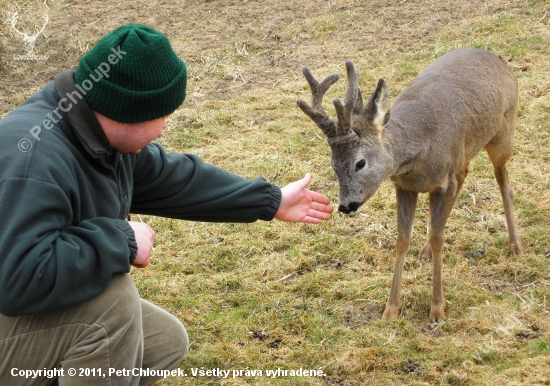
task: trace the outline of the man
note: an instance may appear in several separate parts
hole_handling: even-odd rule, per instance
[[[198,221],[247,222],[277,218],[282,221],[316,223],[329,218],[332,211],[327,198],[306,188],[310,175],[281,189],[260,178],[248,180],[203,162],[196,156],[165,152],[158,144],[150,143],[164,130],[166,119],[185,99],[186,67],[174,52],[165,36],[152,28],[135,24],[123,26],[102,38],[93,49],[83,56],[76,71],[64,71],[0,122],[0,385],[46,385],[53,382],[62,385],[147,385],[162,377],[158,371],[176,368],[188,349],[188,337],[185,329],[177,319],[162,309],[140,298],[129,272],[132,265],[139,268],[148,267],[155,232],[145,224],[125,220],[130,212]]]

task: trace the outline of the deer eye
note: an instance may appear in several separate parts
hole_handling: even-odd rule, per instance
[[[356,171],[357,171],[363,168],[366,164],[365,160],[363,159],[364,160],[360,160],[356,165]]]

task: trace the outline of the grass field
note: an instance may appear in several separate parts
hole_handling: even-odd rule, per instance
[[[396,229],[394,190],[386,181],[358,216],[350,217],[335,213],[331,220],[319,225],[288,224],[275,221],[249,224],[208,224],[141,216],[158,233],[151,267],[131,272],[142,296],[175,314],[188,329],[192,347],[180,367],[189,375],[169,377],[160,385],[550,385],[550,179],[550,0],[429,1],[425,0],[352,1],[288,0],[249,1],[209,0],[131,2],[127,1],[0,1],[0,117],[45,85],[60,70],[77,67],[78,60],[103,34],[128,21],[149,24],[165,33],[189,68],[188,96],[183,106],[174,113],[160,142],[170,150],[198,154],[205,160],[252,179],[261,175],[281,187],[311,171],[313,188],[337,203],[338,185],[330,164],[330,150],[322,133],[296,106],[296,98],[309,98],[309,88],[299,69],[307,64],[319,78],[337,71],[344,77],[344,61],[351,58],[360,72],[360,87],[364,95],[372,93],[379,78],[387,80],[392,100],[432,61],[455,47],[480,47],[499,55],[516,74],[520,89],[515,151],[508,167],[516,195],[514,202],[524,254],[510,258],[502,202],[488,157],[483,152],[471,163],[470,172],[446,228],[443,274],[447,319],[440,325],[429,325],[431,262],[416,257],[427,236],[428,207],[425,194],[420,197],[410,249],[403,278],[403,308],[399,320],[380,319],[389,290],[394,261]],[[11,26],[14,13],[18,12],[17,28],[30,32],[43,25],[45,13],[50,17],[44,32],[36,38],[33,54],[41,60],[15,60],[29,48]],[[325,97],[327,112],[335,114],[328,100],[343,96],[346,81],[340,80]],[[196,370],[231,370],[228,379],[213,375],[193,376]],[[300,369],[322,371],[322,376],[289,375]],[[266,372],[281,369],[276,377]]]

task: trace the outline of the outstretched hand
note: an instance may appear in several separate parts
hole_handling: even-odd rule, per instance
[[[333,209],[328,198],[316,192],[306,189],[311,180],[311,175],[308,173],[300,180],[290,183],[281,189],[282,196],[280,205],[275,217],[279,220],[289,222],[299,222],[316,224],[323,220],[328,220]]]

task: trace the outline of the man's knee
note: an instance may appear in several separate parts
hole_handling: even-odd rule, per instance
[[[140,366],[143,349],[143,338],[141,301],[133,280],[129,274],[114,275],[106,290],[96,297],[78,306],[74,322],[87,323],[87,327],[83,334],[86,338],[71,346],[65,355],[65,361],[80,360],[81,352],[89,352],[89,358],[97,356],[96,360],[102,362],[101,366],[115,367],[116,366]],[[101,351],[98,347],[107,347]],[[109,363],[102,363],[105,359]]]
[[[142,299],[143,324],[145,347],[144,365],[153,368],[172,369],[177,367],[189,349],[189,340],[187,332],[184,326],[175,316],[155,305]]]
[[[140,297],[132,277],[128,274],[118,274],[113,276],[111,282],[105,291],[90,301],[90,303],[86,308],[93,312],[105,315],[100,318],[114,324],[130,322],[141,325],[141,302]]]
[[[179,348],[180,356],[178,363],[179,364],[183,358],[187,353],[189,349],[189,339],[188,334],[185,328],[182,323],[178,320],[176,318],[177,322],[177,326],[175,329],[175,335],[177,338]]]

